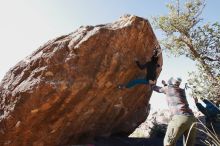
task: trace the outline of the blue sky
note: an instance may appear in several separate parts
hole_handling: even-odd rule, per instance
[[[61,35],[70,33],[82,25],[93,25],[107,23],[115,21],[121,16],[125,14],[133,14],[150,19],[153,16],[165,15],[167,11],[165,4],[171,0],[91,0],[0,0],[0,16],[1,20],[0,27],[0,79],[2,79],[6,72],[18,62],[30,54],[41,45],[49,40]],[[159,79],[158,78],[158,83],[160,83],[161,79],[167,79],[171,76],[181,76],[185,82],[187,78],[187,73],[195,69],[194,63],[186,58],[182,57],[175,58],[173,57],[169,58],[164,54],[164,63],[163,70]],[[220,1],[215,1],[213,0],[208,2],[203,14],[204,21],[215,22],[220,20],[220,11],[218,6],[220,6]],[[159,95],[154,93],[151,102],[155,103],[159,100],[160,101],[164,100],[165,102],[163,95]],[[161,39],[161,32],[154,30],[158,39]]]

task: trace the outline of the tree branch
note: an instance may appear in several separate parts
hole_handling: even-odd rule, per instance
[[[220,61],[220,59],[214,59],[210,57],[206,56],[202,57],[203,60],[206,59],[210,61]]]
[[[212,80],[216,82],[216,80],[211,70],[211,69],[204,60],[204,58],[203,60],[201,54],[198,53],[194,48],[192,44],[192,40],[190,38],[186,38],[189,40],[187,41],[181,38],[178,38],[187,45],[190,51],[194,58],[196,58],[205,70],[207,74],[211,77]]]

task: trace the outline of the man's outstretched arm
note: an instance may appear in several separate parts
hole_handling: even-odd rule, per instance
[[[163,87],[158,86],[154,85],[152,88],[153,90],[159,93],[165,93],[165,88]]]

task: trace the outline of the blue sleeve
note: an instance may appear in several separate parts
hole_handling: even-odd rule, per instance
[[[206,105],[207,111],[210,116],[214,117],[218,114],[220,114],[220,111],[216,105],[210,101],[206,99],[203,100],[203,101]]]
[[[204,115],[208,116],[208,114],[205,107],[203,107],[201,103],[196,103],[196,105],[199,111],[203,113]]]
[[[203,99],[203,101],[207,106],[211,106],[212,105],[209,100],[205,99]]]

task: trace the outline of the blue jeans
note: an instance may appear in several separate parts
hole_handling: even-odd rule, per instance
[[[140,79],[135,79],[128,82],[125,86],[127,88],[131,88],[136,85],[141,84],[147,84],[150,82],[144,78]]]

